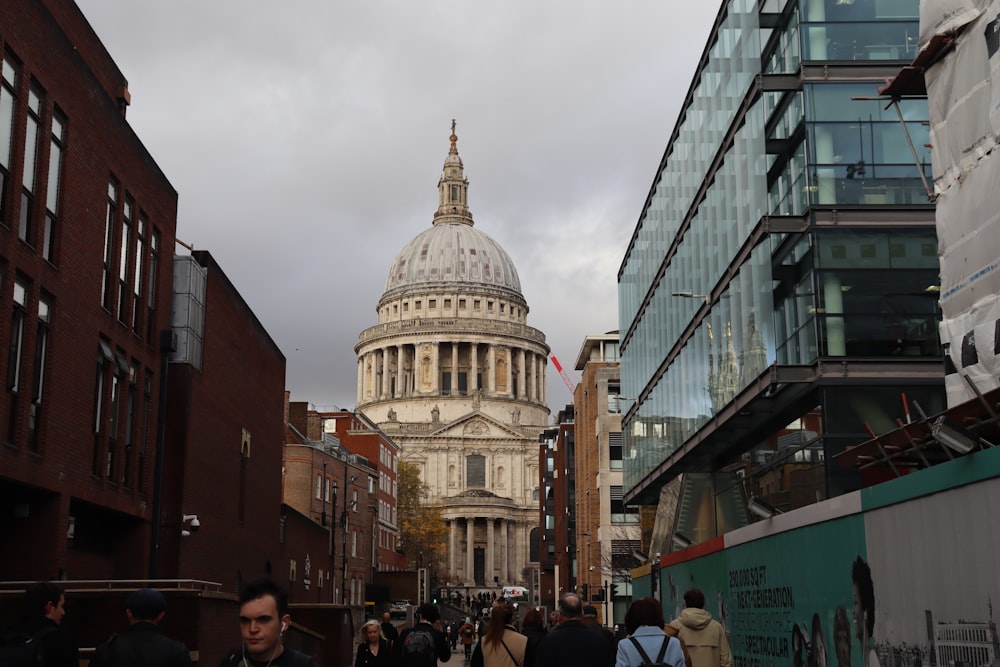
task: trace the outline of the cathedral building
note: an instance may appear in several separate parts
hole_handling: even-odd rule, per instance
[[[378,324],[363,331],[355,348],[358,358],[357,409],[400,445],[401,459],[418,467],[434,504],[440,506],[449,529],[447,562],[439,565],[448,581],[465,586],[492,587],[526,582],[538,563],[538,437],[549,419],[544,383],[549,348],[541,331],[526,325],[528,308],[513,261],[496,241],[475,227],[468,203],[468,188],[453,121],[450,147],[438,186],[440,203],[431,225],[406,244],[390,266],[384,292],[377,306]]]

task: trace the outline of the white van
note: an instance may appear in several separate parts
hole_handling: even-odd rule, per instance
[[[503,588],[502,597],[513,600],[527,600],[528,592],[528,588],[521,586],[505,586]]]

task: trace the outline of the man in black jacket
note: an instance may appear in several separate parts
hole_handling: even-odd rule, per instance
[[[604,637],[583,624],[583,606],[580,597],[574,594],[566,594],[558,602],[560,618],[559,624],[543,638],[539,645],[535,660],[535,665],[549,667],[612,667],[615,661],[615,654]]]
[[[399,667],[436,667],[438,661],[445,662],[451,658],[451,651],[444,633],[434,627],[435,622],[440,621],[440,615],[437,608],[431,604],[422,604],[417,611],[418,622],[411,628],[403,629],[393,651],[393,664]]]
[[[43,667],[77,667],[79,660],[79,652],[76,638],[62,627],[62,622],[65,615],[65,596],[62,588],[51,582],[43,581],[30,586],[25,592],[24,601],[24,624],[18,639],[21,644],[20,648],[33,663]],[[4,663],[9,657],[0,655],[0,663]]]
[[[165,614],[166,600],[162,593],[154,589],[140,589],[131,593],[126,600],[126,613],[130,626],[122,633],[114,636],[96,649],[94,657],[90,663],[90,667],[190,667],[192,662],[186,645],[162,635],[158,627]]]

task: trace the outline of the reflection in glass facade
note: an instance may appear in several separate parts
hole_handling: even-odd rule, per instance
[[[734,399],[759,382],[777,366],[809,366],[825,359],[935,360],[941,356],[937,332],[937,246],[932,214],[908,220],[909,211],[931,211],[920,173],[930,174],[926,101],[908,100],[900,104],[909,140],[895,110],[875,98],[878,86],[915,55],[918,1],[767,0],[730,0],[721,11],[722,19],[693,83],[619,272],[619,310],[622,395],[639,398],[624,418],[624,495],[670,481],[677,473],[660,469],[667,460],[714,444],[701,441],[708,429],[730,429],[726,446],[747,451],[760,441],[739,442],[740,432],[727,424]],[[860,418],[823,425],[824,458],[867,438]],[[837,404],[840,389],[817,388],[804,409],[826,415],[845,408]],[[874,393],[891,397],[870,402],[889,413],[899,396],[899,380],[887,377]],[[815,221],[818,210],[836,222],[840,210],[853,212],[855,223],[819,226]],[[771,229],[777,219],[796,219],[803,228],[792,231]],[[899,211],[889,226],[863,211]],[[792,420],[786,409],[769,427],[776,433]],[[920,391],[929,408],[937,404],[939,389]],[[730,463],[711,453],[698,457],[720,466]],[[829,485],[839,491],[852,483],[842,480]],[[868,415],[867,420],[881,424],[881,415]]]

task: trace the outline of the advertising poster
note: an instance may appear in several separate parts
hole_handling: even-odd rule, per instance
[[[869,597],[871,577],[861,583],[862,595],[856,595],[852,575],[857,570],[866,570],[865,530],[862,515],[853,515],[786,532],[731,547],[711,555],[665,568],[662,575],[664,615],[677,614],[683,607],[683,593],[691,587],[700,588],[706,595],[706,608],[726,629],[729,635],[734,667],[824,667],[828,664],[843,667],[864,665],[863,645],[872,646],[863,624],[864,612],[854,600]]]
[[[996,553],[1000,553],[1000,534],[996,529],[996,507],[1000,506],[1000,481],[992,479],[870,511],[865,514],[870,567],[874,585],[874,651],[881,667],[916,667],[987,666],[996,664],[998,642],[994,605],[1000,603],[1000,579],[997,575]]]

